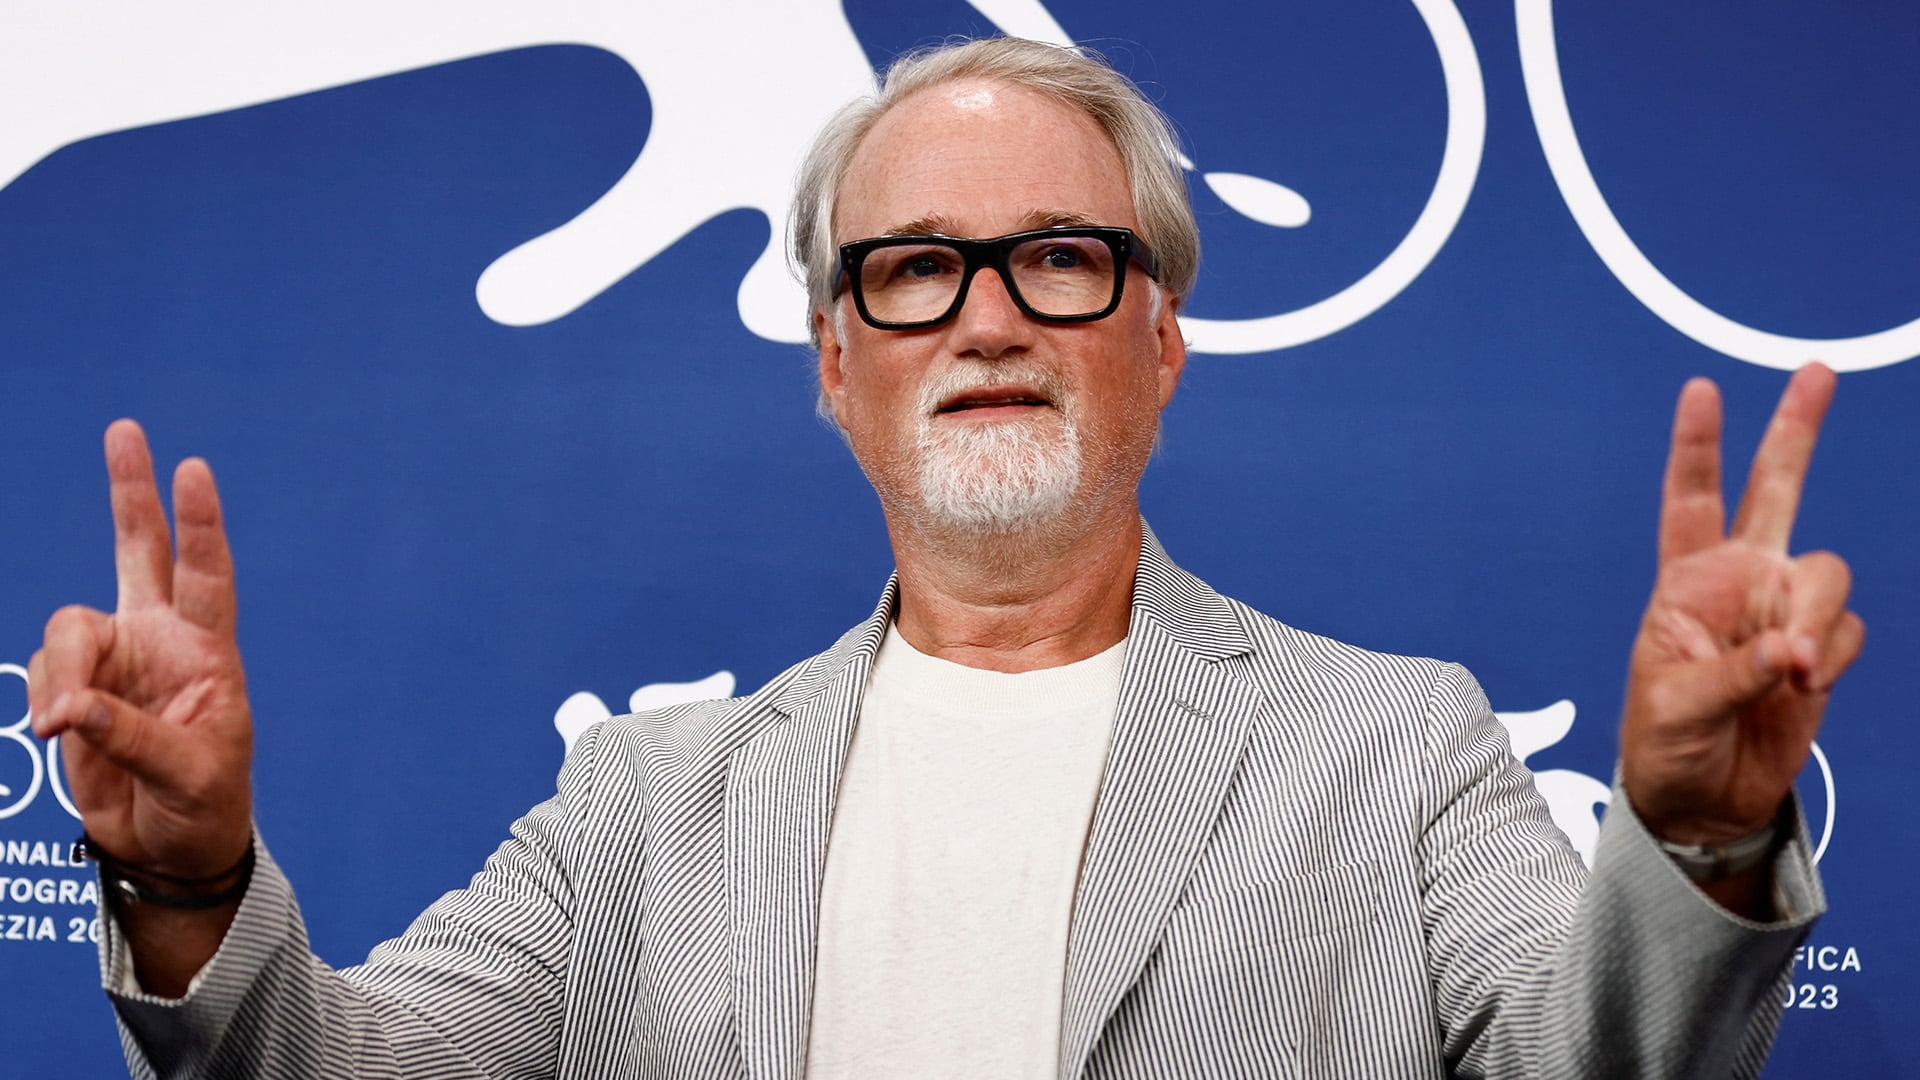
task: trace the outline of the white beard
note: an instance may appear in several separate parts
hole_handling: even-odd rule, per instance
[[[1022,531],[1044,524],[1064,512],[1081,485],[1081,445],[1065,386],[1045,371],[975,370],[956,371],[952,376],[923,387],[917,442],[917,472],[925,512],[935,522],[969,532],[999,534]],[[1059,423],[1051,424],[1040,418],[979,424],[937,423],[937,402],[969,388],[1016,381],[1045,393],[1057,411]]]

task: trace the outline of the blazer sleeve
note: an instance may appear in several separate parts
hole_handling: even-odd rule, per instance
[[[114,1005],[131,1073],[138,1078],[232,1077],[478,1078],[552,1074],[557,1062],[566,965],[574,937],[574,870],[581,856],[581,823],[592,794],[598,728],[585,732],[562,768],[556,795],[513,824],[510,836],[465,889],[448,893],[421,914],[403,936],[378,946],[362,966],[335,971],[313,954],[290,884],[257,837],[255,877],[219,950],[181,999],[161,999],[138,990],[124,936],[103,908],[103,983]]]
[[[1424,830],[1419,842],[1428,962],[1449,1068],[1466,1076],[1758,1076],[1775,1035],[1794,951],[1825,906],[1803,821],[1773,863],[1776,921],[1758,923],[1730,914],[1697,889],[1657,847],[1617,785],[1600,831],[1593,873],[1585,879],[1577,857],[1559,835],[1528,771],[1514,760],[1482,691],[1464,669],[1448,664],[1432,689],[1426,733]]]

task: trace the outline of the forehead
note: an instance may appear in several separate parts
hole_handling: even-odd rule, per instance
[[[1126,171],[1113,141],[1093,118],[1077,108],[1023,87],[997,82],[966,80],[946,83],[909,95],[881,117],[855,151],[836,198],[834,241],[929,228],[969,236],[992,236],[1078,218],[1091,223],[1137,227]]]

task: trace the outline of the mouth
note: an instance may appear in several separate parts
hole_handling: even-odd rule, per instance
[[[937,409],[938,414],[986,418],[1016,415],[1053,407],[1053,402],[1043,393],[1031,387],[1020,385],[978,387],[956,393],[941,400]]]

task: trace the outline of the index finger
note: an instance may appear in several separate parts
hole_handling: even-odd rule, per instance
[[[1721,405],[1717,386],[1705,378],[1694,378],[1685,385],[1677,403],[1663,488],[1659,530],[1659,560],[1661,564],[1724,540],[1724,506],[1721,483]]]
[[[130,419],[119,419],[107,428],[104,444],[115,533],[115,559],[118,582],[118,607],[122,610],[168,603],[171,598],[172,557],[166,520],[160,502],[147,443],[140,425]]]
[[[1814,362],[1796,371],[1785,389],[1755,456],[1731,535],[1768,551],[1785,555],[1817,436],[1838,380],[1833,370]]]
[[[190,622],[230,636],[234,631],[236,606],[231,555],[224,527],[219,499],[210,468],[203,459],[191,458],[181,463],[174,475],[174,504],[179,556],[173,568],[173,603],[177,612]]]

